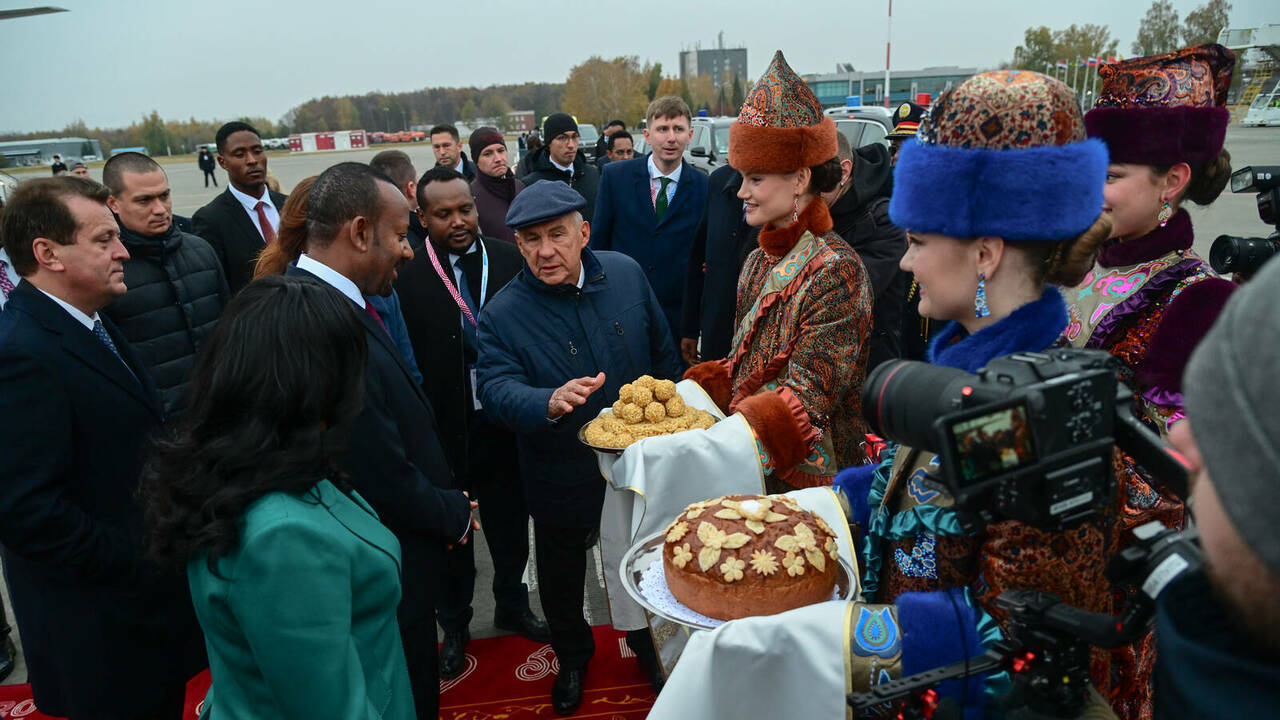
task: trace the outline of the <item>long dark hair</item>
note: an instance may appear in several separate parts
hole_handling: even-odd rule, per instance
[[[273,491],[303,493],[324,477],[346,487],[336,468],[349,426],[361,407],[367,349],[363,328],[349,300],[335,290],[309,278],[273,276],[254,281],[231,300],[201,354],[193,376],[189,410],[174,435],[157,443],[141,477],[139,493],[150,529],[150,550],[162,565],[181,568],[194,555],[206,551],[210,568],[238,545],[245,511],[254,501]]]

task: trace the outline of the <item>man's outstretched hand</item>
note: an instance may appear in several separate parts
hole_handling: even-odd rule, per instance
[[[547,414],[548,419],[555,419],[573,411],[575,407],[583,405],[591,394],[603,386],[606,375],[602,372],[594,377],[584,377],[571,380],[554,391],[549,402]]]

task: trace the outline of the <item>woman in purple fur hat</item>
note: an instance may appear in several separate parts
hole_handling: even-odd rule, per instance
[[[1064,336],[1076,347],[1106,349],[1121,360],[1144,420],[1163,436],[1184,415],[1180,377],[1192,351],[1236,285],[1218,278],[1204,260],[1192,250],[1194,235],[1185,201],[1208,206],[1222,192],[1231,175],[1230,154],[1222,147],[1230,114],[1224,106],[1234,64],[1233,52],[1214,43],[1100,67],[1101,89],[1096,107],[1085,115],[1087,133],[1106,142],[1111,157],[1103,205],[1113,224],[1112,237],[1103,248],[1094,269],[1076,289],[1064,290],[1071,318]],[[1129,456],[1120,459],[1122,543],[1132,529],[1155,519],[1179,528],[1185,521],[1184,500],[1167,493]],[[1123,717],[1149,717],[1146,687],[1128,688],[1129,698],[1113,695],[1112,704]],[[1135,677],[1149,678],[1154,653],[1141,650],[1128,659],[1138,667],[1120,669]]]

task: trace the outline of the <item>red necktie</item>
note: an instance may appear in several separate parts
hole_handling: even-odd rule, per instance
[[[268,204],[264,201],[259,201],[255,207],[257,214],[260,229],[266,244],[270,245],[276,241],[276,233],[266,213],[265,209]]]
[[[365,306],[365,311],[374,318],[378,325],[390,336],[389,330],[380,316],[374,308],[366,301]]]

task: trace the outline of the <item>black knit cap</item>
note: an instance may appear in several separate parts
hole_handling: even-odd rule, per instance
[[[543,134],[544,140],[548,142],[554,139],[559,134],[571,131],[578,132],[578,125],[571,115],[564,113],[555,113],[545,118],[543,129]]]

